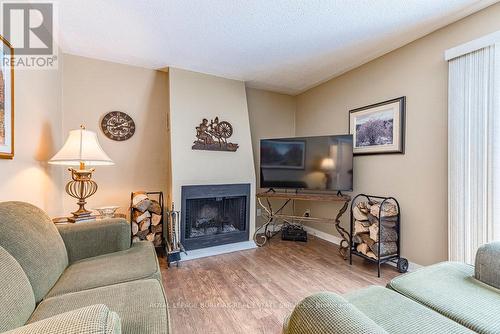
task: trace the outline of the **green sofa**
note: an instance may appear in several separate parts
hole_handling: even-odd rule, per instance
[[[403,334],[422,333],[478,333],[489,334],[500,333],[500,241],[482,246],[477,252],[475,266],[452,262],[435,264],[395,278],[385,287],[373,286],[342,296],[332,293],[321,293],[310,296],[301,301],[285,321],[283,334],[310,334],[399,333]]]
[[[2,202],[0,208],[0,332],[6,332],[10,334],[39,333],[49,334],[56,333],[152,333],[169,334],[169,322],[166,298],[161,280],[161,274],[154,246],[148,242],[130,243],[130,224],[125,219],[110,219],[76,224],[54,225],[48,216],[39,208],[23,202]]]

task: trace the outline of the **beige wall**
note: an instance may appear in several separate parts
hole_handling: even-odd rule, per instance
[[[173,68],[169,69],[170,90],[170,113],[172,153],[172,183],[173,201],[178,209],[181,204],[181,186],[186,185],[199,185],[245,183],[251,184],[251,199],[255,198],[255,176],[248,110],[244,82],[226,79],[209,75]],[[212,119],[218,116],[222,120],[229,121],[233,126],[233,135],[228,141],[240,144],[237,152],[228,152],[195,150],[191,148],[195,139],[196,132],[195,127],[199,125],[203,118]],[[253,231],[255,218],[255,201],[251,200],[250,233]]]
[[[259,170],[260,152],[260,139],[286,137],[290,137],[295,135],[295,124],[296,98],[292,96],[257,89],[247,88],[246,91],[251,132],[257,186],[258,188],[260,174]],[[262,218],[257,216],[257,224],[262,224]]]
[[[120,205],[120,212],[127,212],[130,199],[130,192],[138,190],[158,190],[167,191],[168,146],[167,125],[168,99],[168,73],[64,54],[63,63],[63,132],[65,139],[69,130],[77,128],[83,123],[90,130],[97,132],[99,140],[104,150],[115,162],[115,166],[104,166],[96,168],[94,178],[99,186],[97,193],[88,200],[88,209],[106,205]],[[113,141],[104,136],[99,127],[102,116],[113,109],[125,112],[134,119],[136,126],[135,135],[129,140],[122,142]],[[64,193],[64,213],[68,213],[75,208],[75,200]],[[64,182],[68,180],[70,174],[64,173]]]
[[[53,70],[15,70],[15,156],[13,160],[0,160],[0,201],[17,200],[29,202],[40,207],[52,215],[58,214],[61,210],[61,189],[62,185],[61,174],[58,168],[46,163],[61,145],[61,113],[60,106],[61,72]]]
[[[405,95],[407,99],[406,155],[383,155],[355,157],[354,193],[366,192],[371,194],[392,195],[400,200],[402,208],[402,253],[412,261],[424,265],[447,259],[447,64],[444,59],[444,50],[500,29],[500,3],[486,9],[444,28],[306,92],[297,97],[296,135],[342,134],[348,132],[348,110],[370,104]],[[334,211],[326,206],[313,206],[312,214],[332,215]],[[335,233],[330,225],[314,225],[320,230]],[[347,214],[344,220],[347,225]]]

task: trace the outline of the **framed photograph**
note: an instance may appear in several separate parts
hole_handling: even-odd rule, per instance
[[[406,97],[401,97],[395,99],[355,109],[349,111],[349,130],[353,137],[353,149],[354,155],[385,154],[404,154],[405,147],[405,111]]]
[[[0,58],[1,62],[0,67],[0,158],[5,159],[12,159],[14,156],[14,71],[12,65],[13,49],[9,43],[0,35],[1,42],[0,45]]]
[[[271,140],[263,140],[261,143],[261,168],[268,168],[291,169],[305,169],[305,141],[293,141]]]

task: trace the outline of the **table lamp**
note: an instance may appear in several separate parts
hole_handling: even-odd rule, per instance
[[[69,222],[76,222],[91,219],[91,211],[85,210],[86,199],[96,193],[98,187],[96,182],[91,179],[94,168],[86,169],[90,166],[113,165],[114,163],[110,158],[103,150],[98,141],[96,133],[92,131],[86,130],[83,125],[79,129],[70,131],[68,138],[62,148],[50,159],[49,164],[69,166],[78,166],[79,170],[72,167],[68,169],[71,173],[72,180],[68,182],[65,188],[66,192],[72,197],[78,199],[79,210],[72,212],[72,217],[67,218]]]
[[[336,169],[335,162],[332,158],[328,157],[329,158],[324,158],[321,162],[321,164],[320,169],[324,171],[326,179],[326,184],[325,186],[327,190],[331,187],[332,179],[331,172],[332,172]]]

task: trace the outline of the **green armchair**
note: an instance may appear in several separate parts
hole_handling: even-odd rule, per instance
[[[161,275],[155,249],[150,242],[130,243],[130,226],[124,218],[55,226],[44,212],[30,204],[19,202],[0,202],[0,290],[2,297],[0,308],[9,312],[0,312],[0,332],[9,331],[15,333],[170,333],[166,299],[163,288]]]

